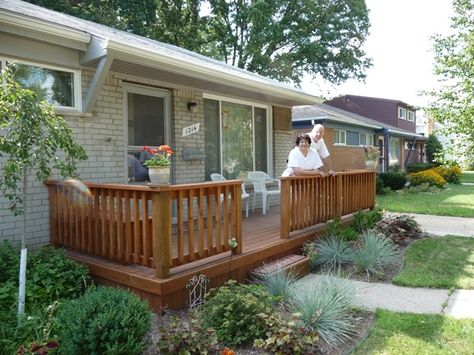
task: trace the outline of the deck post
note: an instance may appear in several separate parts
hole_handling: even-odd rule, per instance
[[[152,193],[152,223],[153,247],[154,263],[156,271],[156,277],[162,279],[169,277],[170,261],[171,237],[171,203],[169,190],[160,189],[160,191]]]
[[[343,174],[337,174],[336,177],[336,197],[335,195],[336,203],[336,215],[337,217],[341,217],[343,213],[344,194],[343,187]]]
[[[280,179],[281,183],[280,200],[280,239],[288,239],[289,237],[290,217],[291,209],[289,208],[290,204],[290,190],[291,180],[284,178],[285,179]]]

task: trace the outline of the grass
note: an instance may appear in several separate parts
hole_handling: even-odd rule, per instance
[[[395,313],[383,310],[377,310],[375,323],[370,331],[368,337],[357,348],[354,353],[355,355],[376,354],[396,355],[403,354],[431,355],[452,354],[474,354],[474,320],[465,319],[461,320],[454,319],[450,317],[439,315],[416,314],[402,313]]]
[[[461,176],[461,182],[463,182],[474,183],[474,171],[463,171],[462,175]]]
[[[399,285],[415,287],[422,287],[468,289],[474,289],[474,239],[470,238],[454,236],[447,236],[442,238],[423,239],[412,243],[406,251],[405,256],[405,262],[402,271],[393,279],[393,283]]]
[[[438,193],[418,193],[414,194],[404,193],[395,193],[382,196],[378,195],[376,200],[377,206],[385,210],[396,212],[409,213],[429,214],[447,216],[470,217],[474,217],[474,186],[458,185],[449,185],[449,187]]]

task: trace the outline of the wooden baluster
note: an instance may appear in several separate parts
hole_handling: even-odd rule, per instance
[[[132,235],[132,227],[131,216],[130,201],[131,203],[130,197],[130,193],[129,191],[125,191],[124,197],[125,209],[125,262],[130,263],[132,262],[132,244],[133,240]]]
[[[212,192],[211,188],[206,188],[207,213],[207,255],[209,256],[214,254],[213,235],[212,237],[213,230],[213,226],[212,219],[213,221],[212,198]]]
[[[152,239],[149,229],[149,217],[148,198],[146,192],[142,192],[141,200],[142,206],[142,219],[141,217],[142,228],[141,241],[143,253],[142,265],[150,266],[150,253],[151,255],[150,245],[148,241]]]
[[[197,216],[198,220],[197,219],[198,235],[198,242],[199,258],[203,258],[205,257],[204,246],[204,215],[203,208],[204,210],[203,201],[204,196],[203,192],[203,188],[199,188],[198,193],[198,212]]]
[[[134,216],[133,221],[133,233],[134,231],[133,240],[134,249],[133,252],[133,261],[136,265],[140,263],[141,248],[140,225],[140,217],[139,213],[140,211],[138,195],[138,191],[133,191],[133,212]]]
[[[184,246],[185,242],[184,231],[184,215],[183,206],[184,192],[181,190],[179,190],[177,198],[177,245],[178,259],[179,265],[185,264],[184,255]],[[188,253],[189,255],[189,250]]]
[[[343,212],[344,195],[343,180],[343,176],[345,175],[339,174],[336,177],[337,181],[336,182],[336,187],[334,197],[335,197],[336,205],[336,215],[337,217],[341,217]]]
[[[124,233],[123,212],[123,191],[117,190],[116,202],[117,204],[117,222],[116,226],[117,244],[117,249],[116,258],[121,261],[124,261],[124,238],[123,231]]]
[[[189,261],[194,261],[195,259],[195,255],[194,248],[195,250],[194,229],[194,210],[193,206],[194,202],[194,190],[190,189],[188,193],[188,205],[187,209],[188,221],[188,247]]]
[[[232,237],[236,239],[237,243],[237,247],[234,249],[235,254],[241,254],[243,249],[242,226],[242,205],[241,188],[240,183],[233,186],[232,198],[233,204],[232,212],[233,216],[232,221],[233,230]]]

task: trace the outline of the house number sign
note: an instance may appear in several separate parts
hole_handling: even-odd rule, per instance
[[[184,127],[182,130],[182,137],[184,137],[198,132],[200,128],[200,123],[197,123],[190,126]]]

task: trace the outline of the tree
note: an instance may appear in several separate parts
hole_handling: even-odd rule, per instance
[[[467,0],[453,0],[454,15],[451,26],[454,32],[446,37],[436,36],[434,40],[435,65],[434,71],[442,88],[429,92],[433,100],[428,109],[433,118],[444,125],[443,133],[447,135],[453,134],[458,138],[453,140],[452,153],[458,156],[462,154],[469,160],[474,159],[474,145],[469,143],[474,141],[474,16],[474,2]]]
[[[72,131],[64,119],[56,115],[52,106],[38,99],[38,95],[35,91],[22,88],[14,79],[11,65],[3,70],[0,76],[0,80],[3,84],[3,90],[0,90],[0,162],[2,174],[0,178],[0,189],[5,197],[9,202],[9,207],[14,216],[23,215],[21,242],[21,249],[19,303],[18,307],[20,315],[24,310],[26,259],[27,255],[26,236],[27,216],[26,212],[28,177],[31,172],[35,171],[35,180],[41,182],[47,179],[52,174],[52,168],[56,168],[62,176],[76,177],[76,162],[87,158],[84,149],[74,142]]]
[[[133,1],[121,0],[87,0],[83,1],[61,0],[28,0],[33,3],[154,39],[176,45],[211,57],[235,66],[282,81],[291,82],[297,85],[301,82],[303,73],[308,73],[314,77],[318,76],[337,84],[350,78],[365,79],[365,70],[371,66],[371,59],[367,58],[362,48],[369,31],[368,11],[364,0],[167,0],[154,1],[150,0]]]
[[[426,152],[427,158],[430,163],[438,161],[443,161],[443,156],[442,158],[443,151],[443,147],[441,143],[438,139],[435,134],[430,134],[426,143]]]

